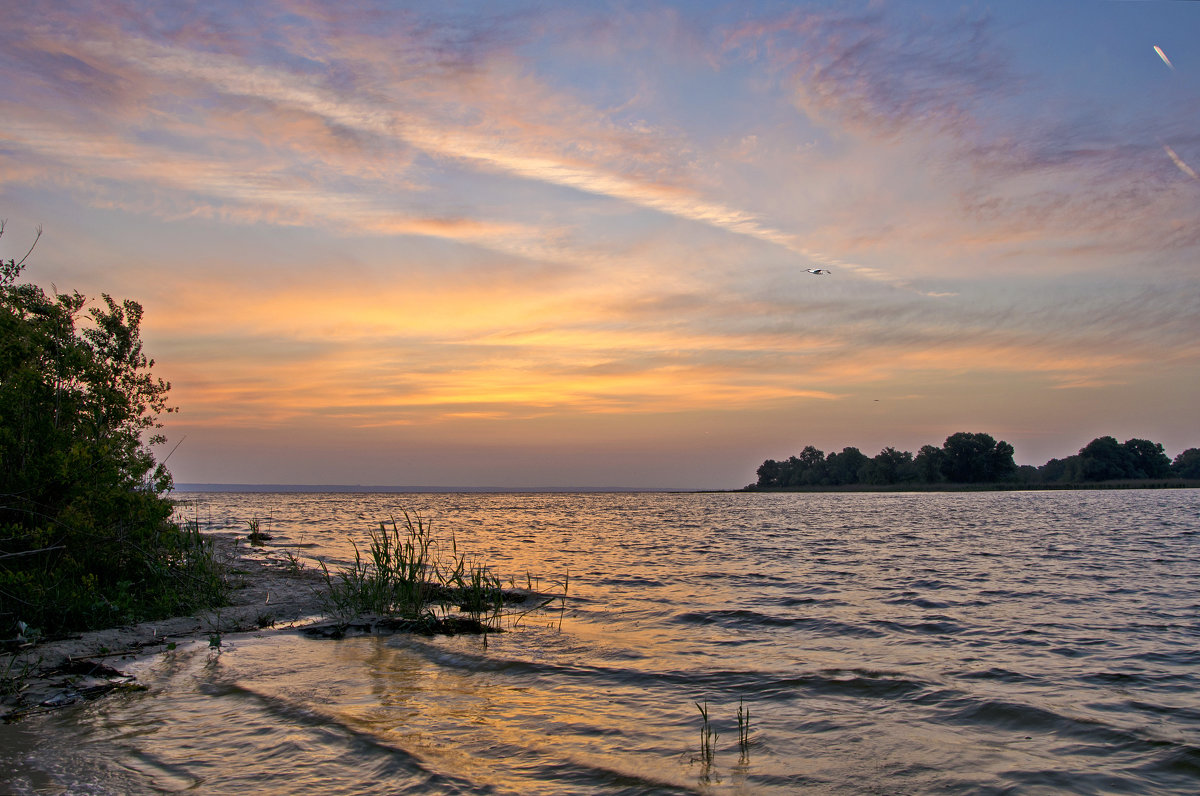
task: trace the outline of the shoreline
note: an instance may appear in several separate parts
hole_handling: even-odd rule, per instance
[[[208,638],[216,647],[225,634],[288,629],[312,624],[324,618],[325,608],[321,594],[325,576],[312,564],[294,565],[279,552],[294,548],[288,545],[252,547],[236,534],[207,534],[214,542],[218,560],[227,567],[230,586],[229,604],[189,615],[83,632],[34,644],[17,650],[10,666],[7,657],[0,658],[0,674],[23,681],[16,693],[0,695],[0,721],[10,721],[99,697],[115,690],[139,688],[135,679],[120,671],[122,661],[175,648],[178,644]]]
[[[790,486],[786,487],[761,487],[752,484],[729,492],[762,493],[809,492],[814,493],[858,492],[921,493],[1055,491],[1085,491],[1195,489],[1200,488],[1200,479],[1145,479],[1140,480],[1069,483],[1032,483],[1010,482],[988,483],[912,483],[877,485],[859,484]]]

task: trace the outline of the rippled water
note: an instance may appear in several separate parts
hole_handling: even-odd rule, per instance
[[[523,585],[527,575],[546,589],[570,571],[569,599],[564,615],[544,614],[490,639],[393,637],[318,641],[287,632],[241,637],[218,656],[198,645],[143,659],[135,668],[150,692],[124,695],[0,728],[0,784],[24,793],[677,793],[1195,793],[1200,780],[1200,491],[1147,491],[948,494],[197,494],[189,511],[214,530],[238,529],[258,517],[279,544],[313,544],[307,553],[345,560],[349,534],[360,539],[376,520],[414,509]],[[706,702],[717,737],[712,763],[702,760],[699,703]],[[739,704],[750,712],[750,745],[740,747],[736,720]]]

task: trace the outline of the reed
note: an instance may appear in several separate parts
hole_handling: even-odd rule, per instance
[[[504,599],[500,579],[483,563],[458,551],[456,541],[452,538],[447,552],[434,536],[430,522],[405,511],[403,524],[393,518],[390,524],[380,522],[378,531],[370,532],[369,558],[364,558],[356,543],[352,543],[355,554],[354,562],[333,575],[323,561],[319,562],[325,578],[327,606],[342,617],[367,614],[401,617],[435,623],[444,620],[449,606],[455,605],[485,632],[498,630]]]
[[[492,623],[497,623],[503,611],[504,600],[501,580],[484,564],[474,557],[468,558],[466,554],[459,554],[455,537],[451,536],[451,554],[447,563],[438,566],[438,579],[446,597],[455,599],[460,611],[468,614],[472,619],[481,623],[485,629]]]
[[[710,722],[707,701],[694,703],[700,712],[701,718],[701,734],[700,759],[707,766],[712,764],[714,758],[716,742],[718,737]]]
[[[267,532],[260,530],[260,521],[256,518],[247,520],[249,531],[247,538],[251,546],[262,546],[267,541],[271,540],[272,536]]]
[[[15,696],[26,688],[29,679],[40,663],[40,657],[35,661],[21,658],[14,652],[0,668],[0,697]]]
[[[287,571],[293,574],[298,574],[304,569],[305,565],[300,559],[296,552],[289,550],[284,550],[283,554],[285,561],[285,567]]]
[[[565,572],[564,577],[562,581],[555,581],[556,585],[561,585],[563,591],[560,597],[560,612],[558,626],[558,630],[561,630],[562,622],[565,611],[565,606],[569,588],[570,577],[568,568]]]
[[[739,740],[739,746],[741,761],[744,765],[749,759],[749,754],[750,714],[749,709],[744,706],[744,701],[740,698],[737,713],[738,732]]]

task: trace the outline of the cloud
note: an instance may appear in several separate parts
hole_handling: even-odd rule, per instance
[[[776,20],[748,22],[729,31],[723,44],[728,52],[754,58],[764,58],[784,82],[798,108],[817,121],[840,130],[892,140],[910,134],[914,128],[962,133],[975,125],[981,102],[991,97],[1009,95],[1015,90],[1017,81],[1002,54],[997,51],[987,18],[960,17],[949,21],[920,14],[902,21],[878,9],[860,13],[796,11]]]
[[[851,307],[798,291],[747,298],[719,294],[667,294],[630,303],[612,295],[593,295],[570,274],[531,289],[534,282],[481,273],[474,279],[423,283],[398,274],[388,282],[248,290],[238,284],[209,284],[199,293],[157,299],[147,317],[157,356],[172,364],[168,374],[191,422],[213,424],[315,422],[378,426],[445,423],[473,412],[510,419],[696,411],[718,407],[736,413],[788,402],[836,402],[875,384],[919,385],[977,374],[1040,379],[1045,386],[1078,388],[1130,383],[1142,362],[1169,357],[1184,371],[1200,360],[1200,332],[1188,296],[1165,285],[1155,288],[1109,282],[1084,291],[1067,280],[1020,306],[1024,285],[972,288],[965,303],[941,305],[935,314],[911,297],[859,298]]]
[[[962,383],[961,395],[996,401],[980,387],[1093,389],[1137,380],[1140,364],[1168,357],[1184,373],[1199,359],[1189,247],[1198,244],[1196,185],[1184,168],[1200,151],[1185,103],[1141,124],[1122,108],[1107,116],[1073,97],[1051,118],[1036,105],[1048,96],[1001,46],[1007,32],[985,16],[930,20],[875,2],[864,13],[739,10],[736,25],[668,7],[619,11],[596,27],[574,7],[543,14],[473,18],[464,12],[296,2],[207,7],[182,17],[168,4],[54,6],[47,22],[24,10],[0,37],[0,62],[15,86],[0,102],[0,175],[7,196],[61,190],[78,203],[144,215],[104,214],[162,243],[106,247],[84,234],[79,247],[96,245],[94,268],[124,275],[123,256],[134,250],[147,279],[147,331],[189,420],[203,425],[443,426],[480,420],[572,422],[599,417],[647,418],[692,412],[796,418],[798,406],[846,406],[859,391],[886,385],[903,395],[924,395],[932,384]],[[797,278],[809,263],[831,267],[832,279]]]
[[[696,189],[687,151],[657,131],[636,125],[614,123],[611,117],[550,88],[521,69],[503,46],[480,47],[472,35],[441,45],[422,40],[429,29],[399,30],[400,40],[381,53],[377,37],[342,30],[319,60],[288,67],[268,62],[248,62],[235,40],[218,52],[206,26],[153,39],[107,25],[81,29],[77,22],[75,35],[39,40],[42,46],[105,75],[119,75],[127,96],[102,128],[123,127],[122,144],[142,149],[119,160],[143,164],[123,176],[198,194],[193,212],[203,216],[294,224],[319,223],[316,195],[336,198],[350,175],[359,177],[358,194],[418,188],[411,176],[414,153],[509,177],[576,190],[780,246],[811,261],[905,288],[906,282],[884,271],[826,254],[742,209],[706,198]],[[96,142],[53,148],[41,130],[15,142],[41,155],[71,162],[71,171],[87,175],[89,154],[105,177],[113,179],[112,160],[92,151]],[[368,210],[332,214],[338,223],[360,218],[362,230],[400,234],[447,230],[431,224],[390,224]],[[475,234],[459,239],[526,256],[548,256],[546,249]],[[209,155],[207,175],[175,162],[168,172],[158,167],[182,149],[188,153],[181,161]],[[294,33],[282,43],[307,53],[316,48],[311,33]],[[411,40],[421,41],[416,58],[388,59],[388,54]],[[161,112],[163,92],[189,100]],[[228,209],[212,205],[202,197],[231,204]],[[390,165],[379,172],[369,165],[383,161]],[[81,136],[78,125],[71,125],[71,138]],[[176,200],[166,215],[178,216]],[[178,137],[177,141],[162,140],[164,132]]]
[[[1091,245],[1104,260],[1133,253],[1146,255],[1200,245],[1196,226],[1185,221],[1200,211],[1195,191],[1179,184],[1163,154],[1163,138],[1196,147],[1192,119],[1198,109],[1194,98],[1154,108],[1150,119],[1136,109],[1112,111],[1110,96],[1089,96],[1061,83],[1054,74],[1023,69],[1002,42],[1001,27],[987,16],[923,16],[907,7],[874,4],[865,11],[794,11],[772,18],[751,20],[730,28],[723,42],[728,59],[768,67],[778,87],[834,143],[799,159],[806,167],[840,175],[843,183],[863,189],[841,212],[818,208],[830,223],[807,234],[810,245],[846,252],[849,258],[873,258],[908,249],[937,252],[920,263],[891,262],[892,270],[944,275],[953,262],[968,258],[1006,268],[1020,263],[1063,264]]]

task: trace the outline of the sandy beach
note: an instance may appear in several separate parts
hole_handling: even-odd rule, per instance
[[[121,672],[122,661],[169,648],[185,641],[207,639],[217,644],[224,635],[298,626],[318,620],[322,616],[324,577],[314,563],[295,565],[281,546],[250,547],[242,536],[213,534],[218,556],[227,566],[230,585],[229,605],[191,615],[74,634],[65,638],[50,640],[21,648],[8,671],[10,678],[23,672],[27,674],[17,694],[5,694],[0,701],[0,719],[9,720],[98,697],[117,689],[138,687],[135,680]],[[8,664],[8,656],[0,658],[0,674]]]

